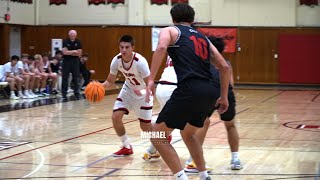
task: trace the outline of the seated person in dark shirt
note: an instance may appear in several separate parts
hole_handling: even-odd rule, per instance
[[[87,85],[90,81],[90,79],[91,75],[95,73],[95,71],[93,70],[88,70],[87,66],[86,68],[86,63],[88,60],[88,54],[83,54],[81,58],[80,59],[80,74],[81,74],[84,81],[83,86],[82,84],[81,90],[84,90]]]
[[[61,90],[62,80],[62,76],[61,78],[62,72],[62,65],[63,55],[61,50],[57,50],[54,57],[52,58],[50,66],[51,66],[51,68],[52,72],[56,73],[58,77],[57,84],[57,89],[60,90]]]
[[[53,73],[58,73],[56,74],[61,75],[61,64],[59,60],[55,57],[53,57],[51,61],[51,69]]]

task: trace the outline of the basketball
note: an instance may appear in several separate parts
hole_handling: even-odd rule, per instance
[[[96,81],[92,81],[86,86],[85,91],[85,95],[86,99],[90,102],[99,102],[104,99],[105,93],[105,89],[102,84]]]

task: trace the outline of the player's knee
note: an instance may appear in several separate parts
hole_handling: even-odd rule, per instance
[[[143,122],[140,121],[140,127],[142,131],[151,131],[152,129],[151,123],[147,123]]]
[[[228,131],[229,130],[235,128],[235,125],[234,120],[230,120],[232,121],[224,121],[225,127]]]
[[[114,110],[114,112],[112,114],[112,118],[113,122],[117,122],[121,121],[123,116],[125,113],[128,114],[128,113],[125,112],[120,110]]]
[[[210,123],[210,119],[209,118],[205,118],[207,119],[204,121],[204,127],[209,127]]]

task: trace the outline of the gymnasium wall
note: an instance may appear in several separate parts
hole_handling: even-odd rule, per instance
[[[320,25],[320,6],[309,7],[309,6],[304,5],[300,6],[301,5],[297,6],[297,16],[296,23],[297,21],[297,26],[315,26],[319,27]]]
[[[228,26],[232,25],[233,26],[296,26],[296,9],[295,11],[296,5],[295,0],[258,0],[218,0],[216,1],[211,1],[211,18],[214,25]]]
[[[36,4],[35,2],[32,4],[25,4],[27,3],[21,4],[22,3],[12,2],[10,0],[9,4],[9,8],[10,10],[11,20],[7,23],[13,24],[17,24],[34,25],[35,23],[35,8]],[[6,23],[3,17],[7,13],[7,9],[8,5],[7,0],[0,0],[0,23]]]
[[[9,57],[9,47],[10,49],[9,43],[10,29],[10,25],[6,24],[0,24],[0,63],[3,64],[6,62]]]
[[[83,52],[89,54],[88,67],[97,71],[93,78],[100,80],[106,79],[109,72],[109,68],[112,58],[119,53],[118,42],[119,39],[122,35],[127,34],[134,36],[136,43],[136,51],[142,54],[150,61],[152,56],[151,45],[151,27],[139,26],[108,26],[104,27],[100,26],[80,26],[76,27],[70,26],[26,26],[22,28],[22,43],[21,47],[23,52],[31,54],[49,52],[51,48],[51,38],[66,38],[67,34],[70,29],[76,29],[78,33],[78,38],[82,41],[83,47]]]
[[[171,24],[171,19],[169,13],[171,6],[170,0],[168,5],[151,5],[150,0],[126,0],[125,4],[119,4],[115,6],[111,4],[105,5],[88,5],[87,0],[68,0],[68,5],[49,5],[49,0],[33,0],[33,4],[24,4],[13,2],[9,2],[10,14],[12,18],[8,23],[13,24],[44,25],[54,24],[67,25],[77,25],[81,24],[92,25],[150,25],[166,25]],[[287,27],[304,26],[320,26],[320,6],[311,7],[303,5],[299,5],[298,0],[229,0],[189,0],[190,5],[194,7],[197,21],[211,21],[214,26],[270,26],[274,27],[283,26]],[[1,17],[6,13],[7,7],[7,1],[0,0],[0,15]],[[4,19],[0,17],[0,23],[5,23]]]
[[[136,40],[136,51],[144,55],[150,63],[152,58],[151,43],[151,26],[73,26],[24,26],[22,29],[22,52],[33,54],[46,52],[50,51],[50,39],[55,38],[65,38],[69,29],[77,29],[79,38],[83,43],[83,50],[90,55],[88,65],[91,69],[95,69],[97,73],[93,78],[100,80],[106,79],[111,60],[119,51],[118,46],[118,40],[120,36],[127,33],[133,35]],[[240,83],[279,83],[279,59],[275,55],[281,56],[278,50],[279,38],[280,34],[303,35],[320,35],[320,28],[272,28],[240,27],[238,31],[238,41],[242,51],[223,55],[231,61],[233,67],[235,82]],[[309,59],[304,59],[303,63],[308,63]],[[157,77],[160,77],[161,70]],[[121,76],[119,80],[123,80]]]
[[[89,7],[87,1],[72,0],[68,0],[68,5],[61,5],[59,6],[49,5],[48,1],[40,1],[40,12],[41,16],[39,21],[41,25],[54,24],[112,24],[147,25],[166,25],[171,24],[171,20],[169,12],[172,4],[164,5],[151,5],[150,0],[127,0],[125,5],[119,4],[114,7],[110,4],[97,6],[91,5]],[[208,21],[212,20],[212,24],[219,26],[296,26],[296,4],[295,0],[270,0],[266,1],[248,0],[190,0],[190,5],[196,10],[196,21]],[[130,8],[135,4],[139,4],[140,8]],[[138,21],[130,21],[130,19],[136,19],[137,17],[141,19]],[[137,11],[131,14],[127,13],[133,9]]]
[[[39,19],[39,25],[58,24],[64,24],[68,25],[79,24],[129,24],[127,19],[128,15],[128,6],[120,4],[113,8],[111,4],[107,5],[97,5],[99,6],[91,5],[89,6],[87,0],[68,0],[66,5],[49,5],[49,0],[40,0],[40,7],[39,11],[41,15]]]

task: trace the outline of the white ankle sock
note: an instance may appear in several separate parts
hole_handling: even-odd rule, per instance
[[[190,157],[186,160],[186,164],[191,164],[193,160],[191,156],[188,156]]]
[[[157,151],[155,147],[154,147],[152,143],[147,150],[149,153],[153,154]]]
[[[208,176],[208,175],[207,171],[203,171],[199,172],[199,174],[200,180],[205,180]]]
[[[178,173],[174,174],[174,176],[176,179],[177,180],[188,180],[188,178],[185,173],[184,170],[179,171]]]
[[[239,158],[239,152],[232,152],[232,160],[238,160]]]
[[[120,136],[120,140],[122,141],[124,147],[128,148],[132,148],[130,147],[130,143],[129,139],[125,133],[124,135]]]

